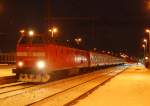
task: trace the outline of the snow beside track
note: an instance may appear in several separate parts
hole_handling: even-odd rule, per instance
[[[18,90],[11,92],[0,94],[0,106],[11,106],[11,105],[15,106],[19,106],[28,105],[32,103],[34,103],[45,98],[50,97],[57,94],[61,92],[67,91],[69,89],[77,86],[89,81],[90,80],[92,80],[96,78],[101,78],[102,76],[106,76],[110,77],[113,76],[108,74],[111,72],[116,73],[117,75],[116,71],[119,72],[121,71],[118,71],[124,67],[116,67],[112,68],[104,69],[100,71],[96,71],[94,72],[81,75],[68,78],[52,82],[40,85],[37,85],[33,87],[24,89]],[[72,93],[72,92],[67,96],[69,97]],[[55,101],[57,105],[59,101]],[[98,82],[100,81],[98,80],[97,80]],[[91,84],[93,85],[92,82]],[[39,106],[39,104],[37,105]]]
[[[75,106],[150,106],[150,70],[147,69],[143,66],[135,65],[137,66],[133,66],[127,69],[126,71],[112,79],[107,83],[104,85],[98,88],[96,91],[89,95],[85,98],[79,101],[78,102]]]
[[[14,75],[16,74],[12,73],[12,69],[16,67],[14,66],[8,65],[4,65],[0,64],[0,77],[12,76],[16,76]]]

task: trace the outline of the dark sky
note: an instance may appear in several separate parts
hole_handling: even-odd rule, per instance
[[[15,51],[15,45],[17,41],[17,37],[19,36],[19,30],[23,28],[31,28],[37,31],[42,32],[46,32],[48,24],[51,26],[57,26],[59,30],[58,37],[59,35],[59,39],[72,39],[76,37],[80,36],[84,39],[84,43],[81,45],[89,49],[95,47],[101,50],[105,50],[122,51],[126,51],[132,55],[139,55],[143,52],[140,46],[142,39],[147,36],[144,32],[145,27],[149,26],[150,22],[150,5],[150,0],[0,0],[0,49],[3,51]]]

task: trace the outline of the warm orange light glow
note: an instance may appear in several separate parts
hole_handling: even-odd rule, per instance
[[[32,30],[31,29],[28,33],[31,38],[34,34],[34,31]]]
[[[82,38],[77,39],[81,42],[82,40]]]
[[[98,49],[96,48],[92,49],[95,51]]]
[[[58,32],[58,29],[57,28],[53,28],[48,30],[50,33],[51,31],[52,37],[53,39],[54,33]]]
[[[26,31],[22,29],[23,30],[20,30],[21,35],[22,34]]]
[[[53,32],[54,33],[58,31],[58,29],[57,28],[53,28],[48,30],[49,32]]]
[[[148,0],[149,1],[145,2],[146,4],[146,8],[149,12],[150,8],[150,1]]]
[[[145,32],[150,33],[150,30],[148,29],[146,29]]]
[[[53,32],[57,32],[57,28],[53,28]]]
[[[112,52],[109,51],[106,53],[110,54]]]
[[[21,61],[19,61],[18,64],[19,67],[22,67],[23,66],[23,62]]]
[[[52,29],[49,29],[49,32],[52,32]]]
[[[143,42],[147,42],[147,39],[144,39]]]
[[[75,38],[75,42],[78,44],[80,44],[82,42],[82,38]]]
[[[143,43],[142,47],[145,48],[145,45]]]
[[[145,57],[145,60],[148,60],[148,57]]]

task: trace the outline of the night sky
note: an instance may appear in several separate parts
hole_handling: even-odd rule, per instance
[[[54,26],[58,27],[59,31],[57,34],[57,39],[67,40],[68,39],[73,39],[79,36],[83,38],[82,46],[89,50],[95,47],[99,50],[111,50],[117,52],[121,51],[133,55],[137,56],[141,55],[143,51],[141,47],[141,43],[143,38],[148,35],[143,31],[146,27],[150,26],[150,0],[0,0],[0,48],[2,52],[11,52],[15,51],[15,47],[17,40],[19,36],[19,29],[25,29],[31,28],[41,33],[45,33],[49,26]]]

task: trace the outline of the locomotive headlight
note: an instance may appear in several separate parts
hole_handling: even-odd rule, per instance
[[[45,68],[45,62],[43,61],[38,61],[36,64],[38,69],[41,69]]]
[[[145,57],[145,60],[148,60],[148,57]]]
[[[19,67],[22,67],[24,65],[22,61],[19,61],[18,64]]]

